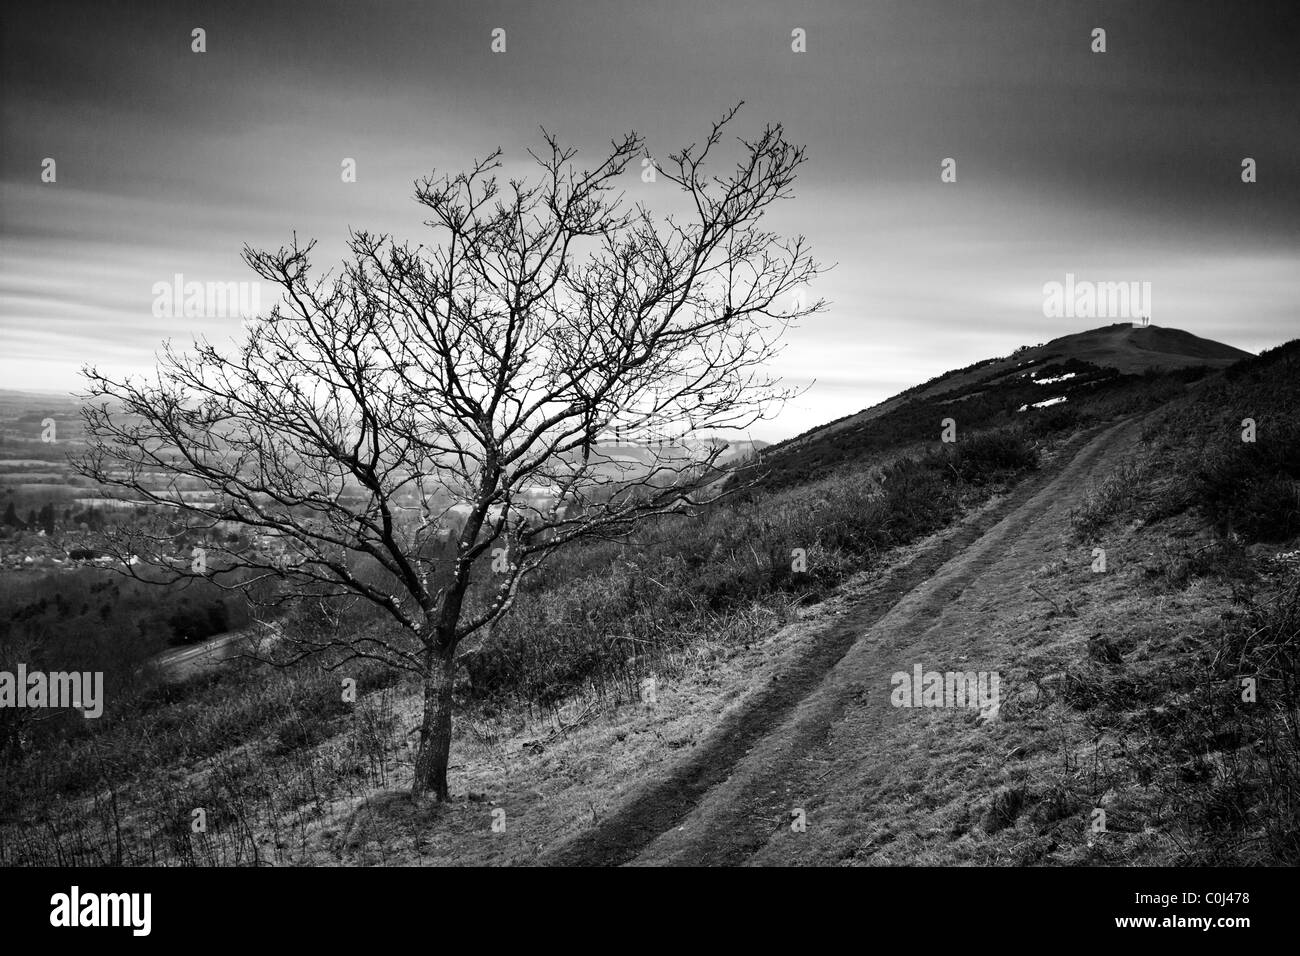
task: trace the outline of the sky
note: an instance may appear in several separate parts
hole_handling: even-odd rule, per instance
[[[254,281],[239,252],[315,237],[321,265],[339,261],[350,227],[418,241],[428,236],[412,184],[432,172],[458,171],[500,146],[509,172],[525,175],[542,125],[593,161],[611,138],[636,129],[657,157],[705,137],[711,121],[743,99],[734,132],[747,136],[774,122],[809,152],[791,200],[772,210],[772,229],[806,236],[827,271],[810,291],[830,306],[790,331],[771,372],[806,391],[751,436],[774,441],[861,409],[947,370],[1114,320],[1045,316],[1043,284],[1077,280],[1151,282],[1151,321],[1256,352],[1296,336],[1300,287],[1300,4],[1182,0],[899,0],[895,2],[585,2],[128,2],[44,3],[4,14],[0,98],[0,389],[77,391],[83,363],[117,374],[147,372],[162,341],[238,339],[239,316],[155,316],[157,283]],[[627,195],[665,212],[676,202],[671,185],[642,183],[636,167],[627,173]],[[356,160],[356,182],[343,182],[343,159]],[[955,159],[956,181],[942,182],[942,161]],[[1241,181],[1245,157],[1255,160],[1255,183]],[[192,51],[194,28],[205,30],[206,52]],[[495,29],[505,30],[505,52],[492,52]],[[1105,29],[1105,52],[1094,52],[1094,29]]]

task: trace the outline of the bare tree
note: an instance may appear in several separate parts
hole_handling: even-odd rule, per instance
[[[718,148],[735,109],[714,125],[705,144],[685,147],[656,172],[685,198],[686,215],[654,218],[644,206],[628,204],[616,185],[645,146],[635,133],[613,142],[599,166],[577,169],[574,152],[543,129],[544,148],[530,154],[541,171],[536,181],[499,184],[500,150],[464,173],[421,180],[415,193],[439,239],[433,246],[402,244],[386,235],[352,232],[349,257],[338,273],[314,277],[308,260],[314,244],[243,253],[253,271],[282,288],[282,301],[253,327],[236,355],[199,340],[189,355],[164,347],[156,380],[113,379],[87,368],[92,401],[85,414],[92,449],[78,464],[84,474],[168,509],[190,529],[241,526],[278,543],[274,549],[211,542],[193,561],[178,561],[171,530],[124,525],[113,543],[130,568],[152,568],[151,580],[204,573],[225,586],[246,588],[263,576],[283,578],[293,598],[357,596],[380,607],[399,627],[323,639],[296,638],[305,654],[340,647],[346,659],[375,659],[419,674],[426,698],[412,789],[446,800],[456,649],[509,610],[523,578],[559,549],[585,538],[625,535],[642,519],[707,504],[722,493],[721,435],[746,429],[790,396],[764,372],[789,322],[824,307],[801,299],[802,288],[820,272],[802,237],[786,240],[760,226],[771,203],[787,197],[805,154],[772,125],[752,141],[739,139],[740,159],[726,176],[705,175],[705,162]]]

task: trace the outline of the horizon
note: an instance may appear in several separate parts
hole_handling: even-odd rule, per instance
[[[845,418],[851,417],[889,400],[902,392],[925,383],[928,378],[906,384],[898,391],[885,396],[868,406],[845,410],[840,414],[812,425],[797,433],[779,434],[774,437],[722,436],[732,441],[752,441],[766,445],[776,445],[800,437]],[[0,386],[0,394],[30,395],[36,397],[56,397],[75,400],[79,397],[75,392],[44,389],[25,389]],[[1040,345],[1045,346],[1056,340],[1130,324],[1122,322],[1081,329],[1058,336],[1041,343],[1022,343],[1016,348]],[[996,358],[1004,358],[1014,353],[1014,349],[1000,356],[986,355],[975,357],[967,356],[957,360],[948,368],[938,373],[938,376],[976,362]],[[1240,349],[1253,356],[1292,339],[1286,339],[1267,345],[1261,350],[1242,349],[1230,342],[1201,336],[1197,338]],[[1188,330],[1175,327],[1150,324],[1142,328],[1184,332]]]

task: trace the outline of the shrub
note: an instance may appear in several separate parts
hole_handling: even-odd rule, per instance
[[[1222,534],[1236,533],[1251,541],[1283,541],[1300,532],[1300,506],[1295,479],[1300,477],[1300,462],[1295,461],[1296,445],[1284,439],[1276,439],[1263,446],[1242,442],[1222,442],[1203,452],[1198,466],[1193,470],[1189,488],[1190,500]]]
[[[1075,533],[1083,540],[1095,540],[1101,530],[1120,517],[1130,513],[1138,499],[1140,489],[1146,481],[1151,468],[1149,459],[1142,455],[1124,460],[1111,472],[1085,494],[1079,506],[1071,511],[1070,520]]]
[[[1193,863],[1270,863],[1295,866],[1300,860],[1300,746],[1295,733],[1300,708],[1300,583],[1294,579],[1280,591],[1251,605],[1247,612],[1220,632],[1204,654],[1184,657],[1178,665],[1187,675],[1191,693],[1169,706],[1149,709],[1144,717],[1156,738],[1153,752],[1172,755],[1175,760],[1155,771],[1178,777],[1167,788],[1196,848]],[[1242,674],[1256,679],[1258,703],[1242,701]]]
[[[980,483],[1035,469],[1038,465],[1038,452],[1021,433],[1008,429],[1001,429],[972,435],[958,442],[953,455],[953,465],[960,476],[967,481]]]

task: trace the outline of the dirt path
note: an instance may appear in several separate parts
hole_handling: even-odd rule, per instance
[[[1027,580],[1059,545],[1069,514],[1092,480],[1105,473],[1136,441],[1139,422],[1130,419],[1076,440],[1051,464],[1000,503],[939,538],[906,565],[883,577],[849,609],[811,637],[805,654],[766,691],[753,696],[665,776],[635,794],[597,826],[580,833],[539,861],[551,865],[736,865],[751,862],[787,862],[795,857],[779,848],[787,842],[790,809],[824,803],[829,789],[850,778],[879,777],[892,757],[885,747],[900,744],[892,734],[910,711],[890,706],[890,675],[918,664],[944,671],[961,659],[961,669],[994,670],[1007,651],[993,636],[999,607],[1024,601]],[[807,858],[809,841],[802,841],[800,862],[830,862]]]

